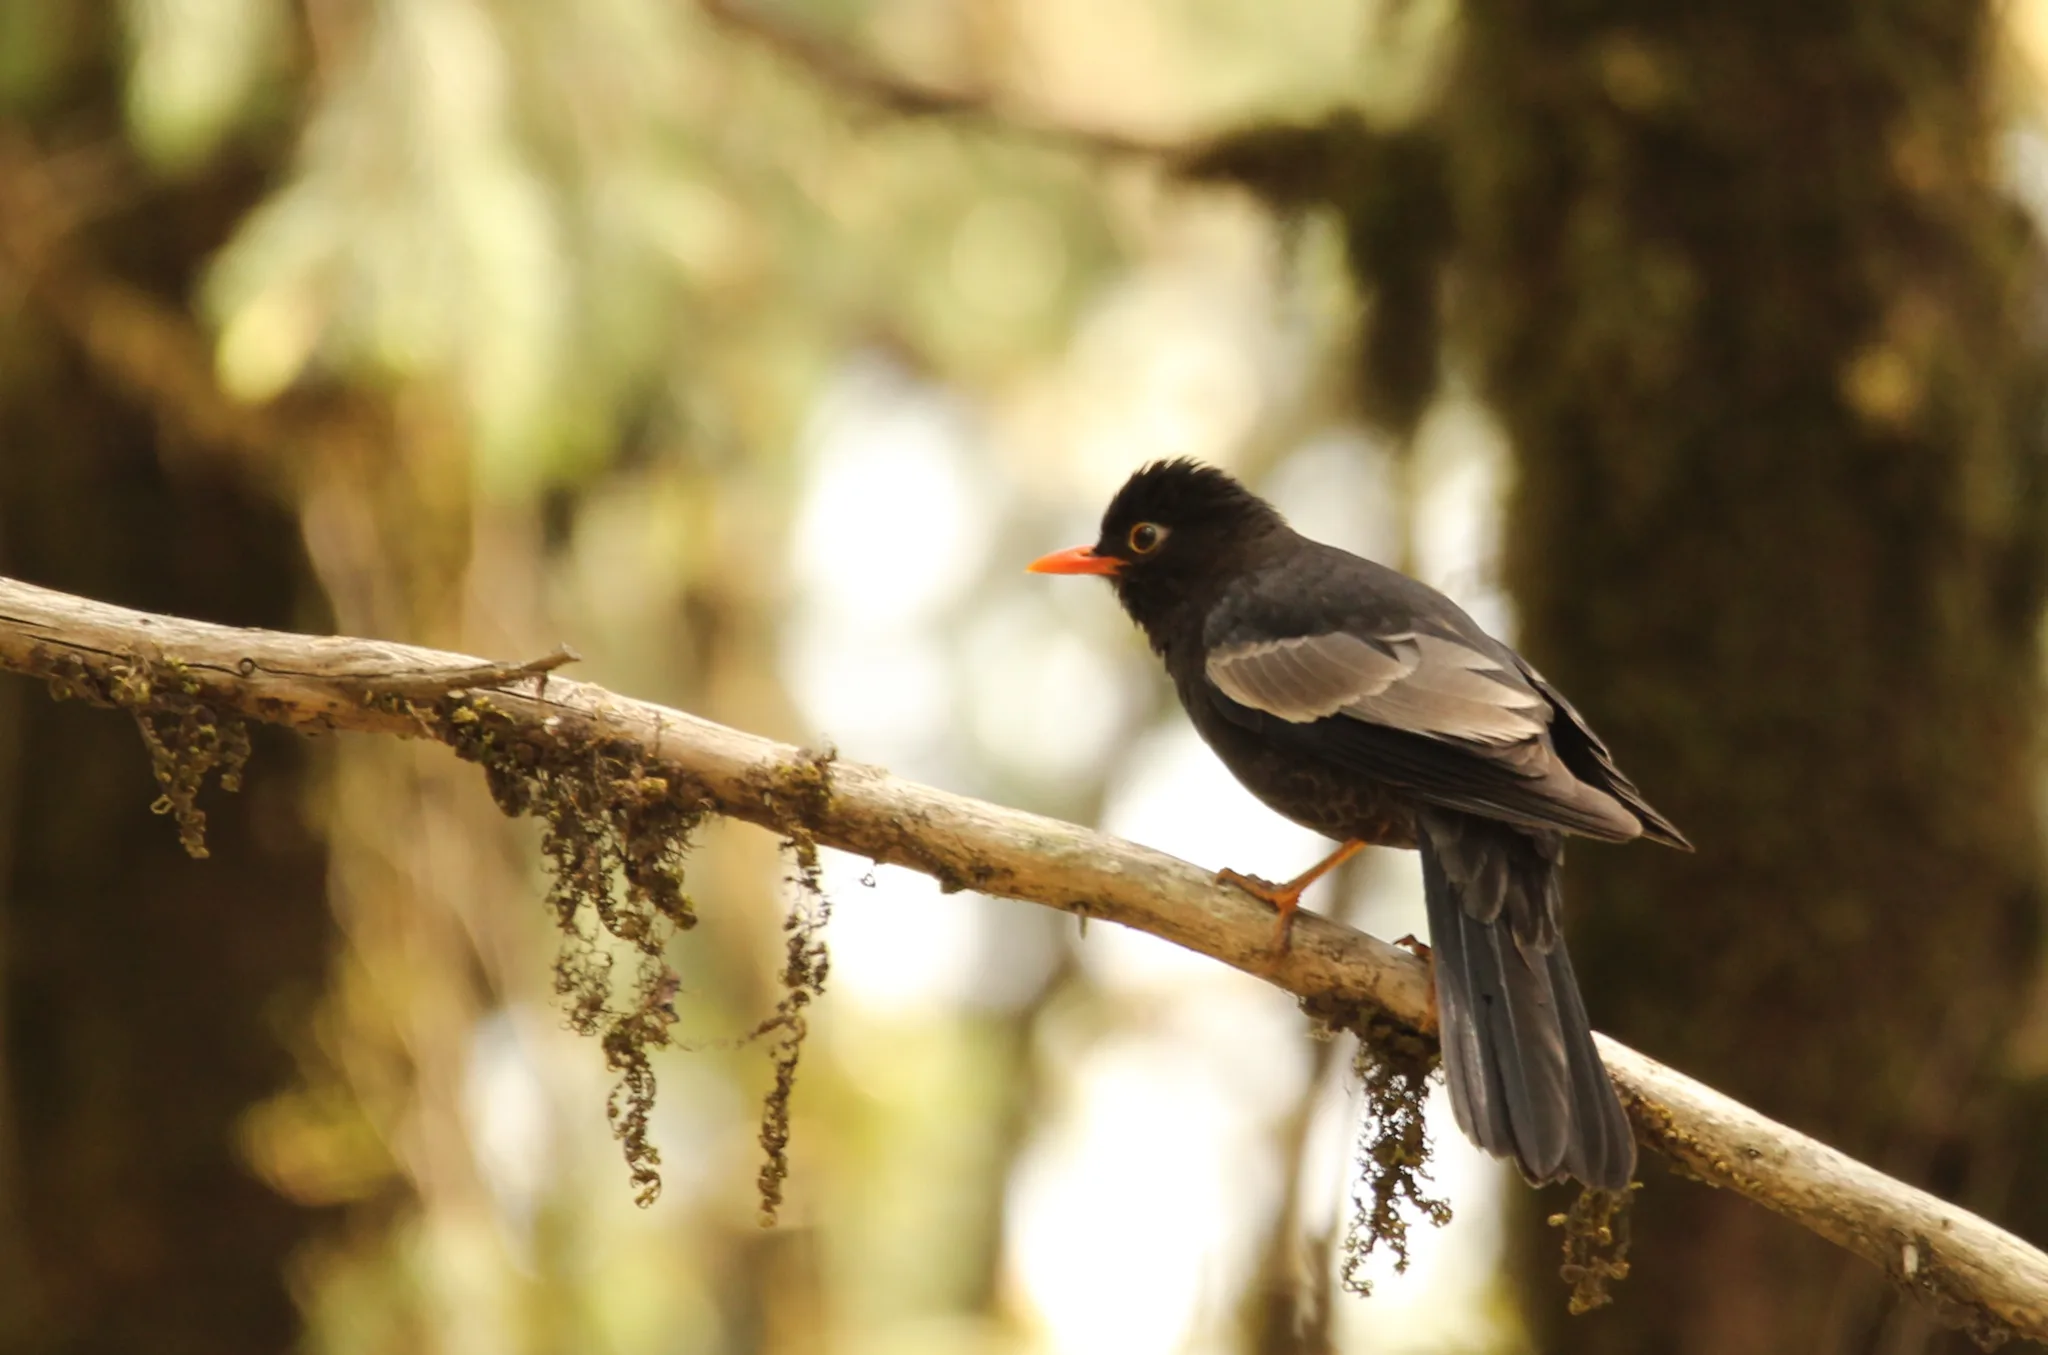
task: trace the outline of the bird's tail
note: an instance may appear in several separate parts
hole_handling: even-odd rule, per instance
[[[1525,1176],[1538,1183],[1568,1175],[1597,1188],[1625,1190],[1634,1172],[1635,1146],[1628,1120],[1592,1042],[1590,1026],[1559,928],[1562,836],[1532,833],[1470,816],[1435,810],[1422,816],[1418,835],[1434,964],[1443,1061],[1454,1115],[1467,1137],[1494,1155],[1514,1158]]]

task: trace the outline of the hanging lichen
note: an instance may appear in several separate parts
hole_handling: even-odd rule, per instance
[[[822,994],[829,970],[829,955],[820,937],[830,914],[830,905],[820,886],[820,872],[816,844],[806,831],[787,840],[796,862],[795,892],[784,926],[786,953],[781,979],[783,992],[775,1013],[756,1033],[774,1036],[771,1052],[774,1080],[763,1102],[759,1139],[766,1158],[757,1177],[763,1226],[772,1226],[777,1220],[788,1170],[787,1147],[790,1137],[790,1103],[803,1044],[808,1031],[806,1008]]]
[[[1548,1224],[1563,1229],[1563,1260],[1559,1275],[1571,1288],[1569,1310],[1576,1316],[1605,1306],[1612,1301],[1609,1284],[1626,1278],[1630,1269],[1627,1257],[1629,1247],[1628,1210],[1638,1183],[1625,1193],[1583,1188],[1566,1213],[1549,1216]]]
[[[222,789],[237,792],[251,750],[248,724],[238,716],[221,712],[200,698],[201,687],[178,661],[127,656],[89,660],[75,652],[37,654],[31,670],[45,679],[54,700],[80,699],[96,705],[126,710],[135,718],[161,792],[151,806],[152,812],[175,818],[182,847],[195,859],[209,856],[205,840],[206,815],[196,802],[209,777],[216,776]]]
[[[660,1153],[648,1135],[657,1086],[651,1052],[669,1044],[681,978],[665,958],[668,941],[697,924],[693,905],[684,888],[684,860],[692,834],[709,809],[700,798],[651,773],[640,750],[625,739],[601,742],[560,733],[544,741],[521,733],[481,694],[463,694],[443,699],[434,714],[435,729],[458,754],[483,766],[495,801],[507,815],[535,817],[543,822],[542,850],[551,879],[547,902],[562,939],[554,962],[554,985],[573,1031],[598,1038],[616,1082],[607,1102],[607,1115],[625,1156],[638,1204],[651,1205],[661,1192]],[[613,972],[621,947],[632,955],[633,971],[623,986]]]
[[[599,1038],[609,1069],[619,1077],[606,1104],[611,1126],[621,1142],[639,1204],[651,1204],[660,1192],[659,1153],[647,1132],[657,1090],[651,1052],[670,1043],[681,978],[664,957],[670,940],[697,925],[694,906],[684,887],[684,858],[694,831],[713,807],[706,796],[654,769],[638,746],[627,740],[596,740],[556,728],[539,737],[518,728],[483,695],[469,693],[443,699],[432,720],[438,733],[461,756],[482,765],[496,802],[507,815],[539,818],[544,825],[542,849],[552,879],[547,900],[562,941],[554,965],[554,985],[574,1031]],[[763,1222],[774,1222],[787,1175],[790,1105],[810,1004],[822,993],[829,965],[821,934],[830,910],[821,889],[817,847],[808,826],[829,802],[830,755],[825,753],[761,790],[797,863],[796,896],[784,925],[787,948],[776,1010],[745,1038],[770,1040],[773,1083],[764,1101],[759,1138],[766,1156],[759,1177]],[[614,966],[621,946],[635,958],[622,1002]]]
[[[1351,1216],[1342,1242],[1340,1276],[1345,1292],[1368,1296],[1372,1286],[1362,1273],[1369,1259],[1383,1246],[1394,1259],[1395,1272],[1404,1273],[1409,1265],[1409,1229],[1412,1216],[1440,1228],[1453,1217],[1448,1202],[1429,1192],[1430,1147],[1426,1127],[1426,1106],[1429,1082],[1438,1060],[1435,1042],[1357,1004],[1305,998],[1302,1009],[1327,1036],[1348,1030],[1359,1037],[1353,1068],[1362,1089],[1363,1104],[1355,1151],[1357,1178],[1351,1197]]]
[[[762,1226],[771,1226],[777,1221],[788,1171],[787,1146],[791,1135],[790,1108],[796,1073],[808,1027],[806,1008],[823,993],[829,970],[829,955],[821,939],[831,906],[822,889],[818,848],[809,826],[830,804],[830,768],[835,755],[829,751],[814,757],[776,787],[764,791],[764,798],[788,832],[784,843],[796,864],[791,905],[784,921],[785,957],[781,978],[783,992],[773,1015],[754,1031],[755,1038],[771,1038],[772,1084],[763,1102],[758,1140],[766,1157],[757,1178]]]

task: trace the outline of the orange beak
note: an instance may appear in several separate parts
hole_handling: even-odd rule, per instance
[[[1115,557],[1100,555],[1090,546],[1078,546],[1046,555],[1027,565],[1027,572],[1046,574],[1097,575],[1114,576],[1122,569],[1123,561]]]

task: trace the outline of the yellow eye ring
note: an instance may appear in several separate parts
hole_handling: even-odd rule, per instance
[[[1157,549],[1167,537],[1168,529],[1158,524],[1149,522],[1141,522],[1133,526],[1128,533],[1127,542],[1131,551],[1139,555],[1149,554]]]

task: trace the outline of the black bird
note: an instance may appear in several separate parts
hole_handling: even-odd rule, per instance
[[[1560,929],[1560,871],[1566,834],[1620,842],[1640,837],[1690,851],[1690,845],[1618,769],[1604,743],[1552,685],[1442,594],[1393,570],[1295,533],[1277,511],[1220,470],[1182,459],[1138,470],[1108,505],[1097,544],[1051,554],[1031,564],[1032,572],[1105,575],[1164,662],[1193,725],[1236,777],[1271,809],[1342,844],[1327,860],[1282,886],[1226,870],[1223,875],[1278,908],[1280,947],[1303,889],[1366,844],[1418,849],[1422,861],[1443,1060],[1456,1122],[1484,1151],[1513,1158],[1534,1183],[1572,1176],[1593,1187],[1622,1190],[1632,1178],[1636,1150],[1626,1115],[1599,1059]]]

